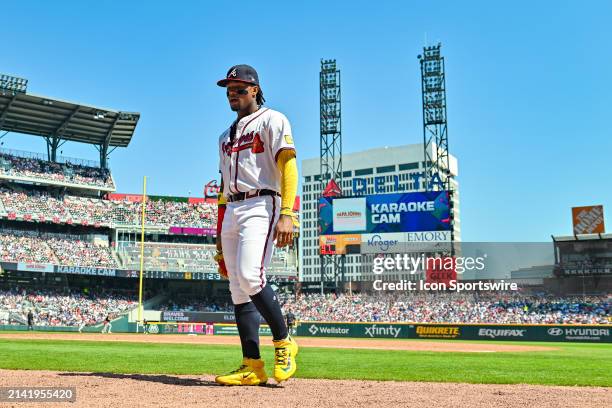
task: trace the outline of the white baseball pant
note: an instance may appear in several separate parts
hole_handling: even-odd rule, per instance
[[[251,301],[250,296],[256,295],[266,285],[266,270],[270,263],[273,251],[273,242],[274,228],[278,220],[280,209],[280,197],[274,196],[259,196],[240,201],[227,203],[223,221],[221,235],[224,258],[229,277],[231,297],[234,304],[242,304]]]

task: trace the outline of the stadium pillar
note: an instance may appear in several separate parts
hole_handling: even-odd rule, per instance
[[[115,118],[107,133],[107,134],[104,140],[100,145],[98,149],[100,153],[100,164],[101,168],[107,169],[107,162],[109,153],[108,150],[113,132],[121,116],[118,114]]]
[[[100,155],[100,167],[103,168],[107,168],[108,149],[108,145],[106,144],[101,144],[99,149]]]
[[[49,137],[46,137],[45,139],[47,143],[48,160],[52,162],[56,162],[57,160],[57,149],[59,148],[60,144],[60,139],[57,134],[54,134]]]

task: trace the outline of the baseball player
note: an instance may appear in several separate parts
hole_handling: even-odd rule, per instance
[[[112,327],[111,318],[110,314],[108,314],[103,323],[103,327],[101,333],[105,333],[109,334],[113,333],[111,331]]]
[[[296,319],[294,314],[290,311],[286,314],[286,323],[290,334],[295,335],[295,321]]]
[[[28,331],[33,330],[34,330],[34,322],[33,324],[34,318],[33,313],[31,309],[28,312],[27,317]]]
[[[271,259],[274,242],[278,248],[291,244],[293,231],[292,210],[297,190],[297,169],[294,146],[289,122],[283,114],[263,106],[264,100],[257,73],[250,65],[236,65],[229,69],[225,78],[216,83],[225,88],[230,108],[237,113],[237,118],[219,138],[220,171],[222,180],[219,201],[217,236],[217,254],[215,258],[219,264],[219,272],[229,279],[231,296],[235,309],[235,317],[242,346],[243,360],[239,368],[226,375],[218,376],[215,382],[226,385],[263,385],[268,380],[260,354],[258,334],[261,314],[271,329],[275,351],[274,376],[277,382],[285,381],[294,375],[296,368],[297,343],[289,335],[276,294],[267,282],[265,273]]]
[[[78,330],[79,333],[82,333],[83,329],[85,328],[87,324],[87,320],[85,318],[81,317],[80,320]]]

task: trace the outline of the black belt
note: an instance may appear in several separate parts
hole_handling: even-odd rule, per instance
[[[256,189],[254,193],[247,192],[243,192],[234,194],[228,196],[228,202],[232,202],[241,201],[246,199],[255,197],[260,196],[280,196],[280,193],[272,190],[266,189],[262,189],[257,191]]]

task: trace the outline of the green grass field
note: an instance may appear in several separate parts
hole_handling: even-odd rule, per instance
[[[335,349],[321,348],[302,348],[298,357],[298,372],[296,377],[304,378],[351,379],[484,383],[518,383],[552,385],[612,386],[612,345],[605,344],[555,343],[521,343],[521,345],[548,345],[560,348],[556,351],[508,353],[458,353]],[[235,346],[83,341],[57,340],[0,339],[0,368],[11,369],[156,374],[218,374],[236,368],[240,360],[240,348]],[[272,347],[264,346],[262,352],[270,372],[273,355]]]

